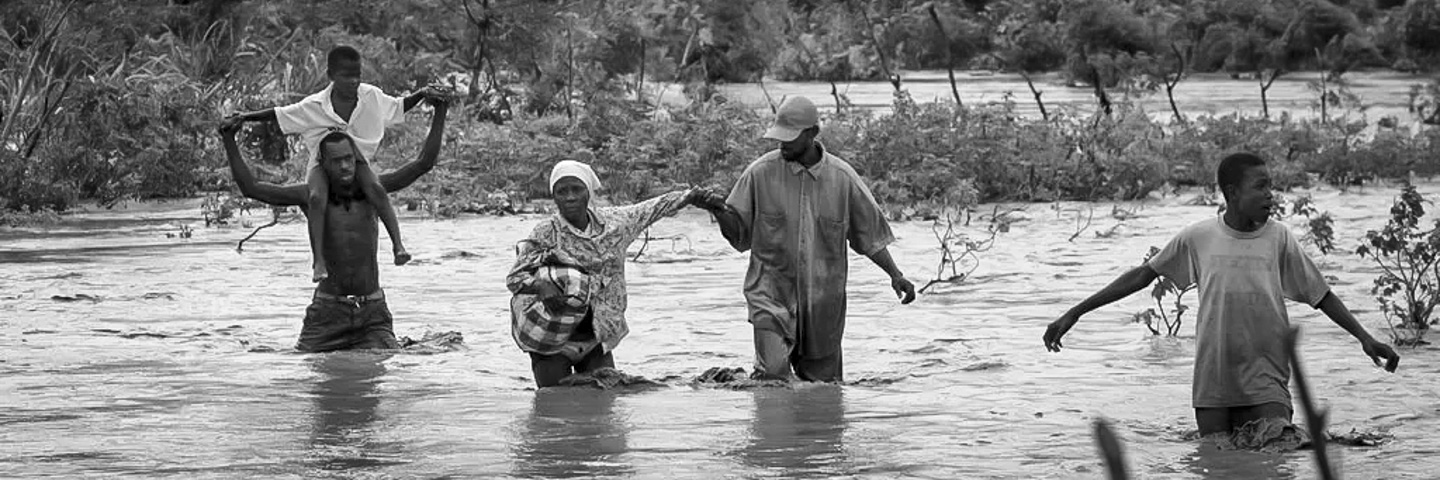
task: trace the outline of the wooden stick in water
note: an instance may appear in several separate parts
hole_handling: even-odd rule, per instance
[[[1309,387],[1298,358],[1297,340],[1299,333],[1299,327],[1291,327],[1285,336],[1285,346],[1289,355],[1295,383],[1295,388],[1298,392],[1305,411],[1305,420],[1311,436],[1312,446],[1315,455],[1319,477],[1324,480],[1334,480],[1338,478],[1333,470],[1327,455],[1326,444],[1325,419],[1327,412],[1318,410],[1313,400]]]
[[[1123,451],[1118,438],[1114,433],[1108,421],[1103,418],[1097,418],[1094,423],[1094,434],[1097,445],[1105,462],[1109,480],[1125,480],[1129,479],[1124,459]]]
[[[281,215],[284,211],[284,207],[272,207],[272,220],[268,223],[255,228],[250,234],[238,242],[236,248],[237,253],[243,253],[243,244],[252,238],[262,230],[266,228],[271,227],[279,223]]]

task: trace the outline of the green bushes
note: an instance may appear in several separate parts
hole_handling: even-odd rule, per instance
[[[1390,210],[1391,218],[1382,229],[1368,231],[1356,252],[1359,256],[1372,258],[1382,273],[1375,279],[1372,292],[1389,325],[1392,339],[1397,345],[1416,345],[1425,343],[1422,338],[1431,325],[1433,311],[1440,302],[1440,221],[1429,227],[1421,223],[1426,201],[1413,186],[1406,185]]]
[[[1308,187],[1314,178],[1344,188],[1375,179],[1405,179],[1411,175],[1434,176],[1440,161],[1440,134],[1429,132],[1416,136],[1382,129],[1369,141],[1359,136],[1362,125],[1228,116],[1195,118],[1183,125],[1162,125],[1124,102],[1113,116],[1077,117],[1057,115],[1050,120],[1021,118],[1009,104],[960,108],[950,102],[915,103],[904,91],[896,94],[893,115],[847,110],[823,119],[821,139],[827,150],[847,160],[866,178],[878,200],[896,217],[934,217],[948,199],[963,192],[979,202],[1080,200],[1085,201],[1131,200],[1183,186],[1213,188],[1216,163],[1227,153],[1247,149],[1268,158],[1278,189]],[[572,122],[560,114],[538,117],[522,115],[509,125],[498,126],[473,120],[461,110],[454,113],[440,167],[399,196],[409,202],[429,205],[441,213],[486,210],[474,207],[496,197],[518,202],[546,198],[548,168],[561,159],[576,158],[593,163],[611,201],[623,203],[647,198],[682,185],[730,185],[749,163],[776,145],[759,137],[770,120],[743,105],[716,101],[700,103],[658,115],[644,115],[621,99],[591,102]],[[414,115],[412,121],[390,135],[380,157],[387,167],[416,151],[423,134],[423,115]]]

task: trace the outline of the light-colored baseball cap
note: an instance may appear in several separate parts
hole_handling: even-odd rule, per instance
[[[798,137],[803,130],[818,125],[818,110],[810,100],[802,96],[790,96],[783,101],[778,108],[775,120],[771,127],[765,133],[763,138],[786,142],[793,140]]]

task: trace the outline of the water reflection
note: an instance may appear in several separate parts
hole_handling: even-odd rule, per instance
[[[309,439],[309,457],[320,470],[348,472],[404,463],[397,460],[400,456],[400,445],[394,442],[381,442],[375,440],[375,423],[380,418],[377,412],[381,399],[379,388],[386,370],[384,362],[393,355],[361,352],[337,352],[312,355],[307,358],[311,370],[320,375],[310,390],[314,404],[312,428]]]
[[[559,387],[539,390],[535,394],[530,415],[525,419],[519,440],[511,449],[515,465],[514,474],[518,476],[548,478],[590,478],[627,476],[633,474],[633,467],[625,461],[624,456],[628,450],[629,418],[615,410],[616,393],[585,388]]]
[[[854,473],[845,471],[848,458],[842,441],[846,427],[844,397],[842,386],[830,384],[800,384],[792,389],[757,389],[753,392],[755,407],[749,440],[740,452],[741,460],[747,465],[772,471],[785,477],[802,476],[826,477]]]
[[[1260,453],[1249,451],[1220,450],[1210,443],[1202,441],[1195,452],[1181,460],[1181,464],[1190,472],[1206,479],[1230,479],[1234,478],[1277,479],[1288,480],[1297,478],[1291,464],[1291,455],[1309,455],[1308,451],[1285,455]]]

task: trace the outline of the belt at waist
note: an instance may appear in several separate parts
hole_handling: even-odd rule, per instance
[[[336,295],[323,292],[316,290],[313,299],[333,301],[358,305],[373,302],[384,300],[384,295],[383,290],[377,290],[367,295]]]

